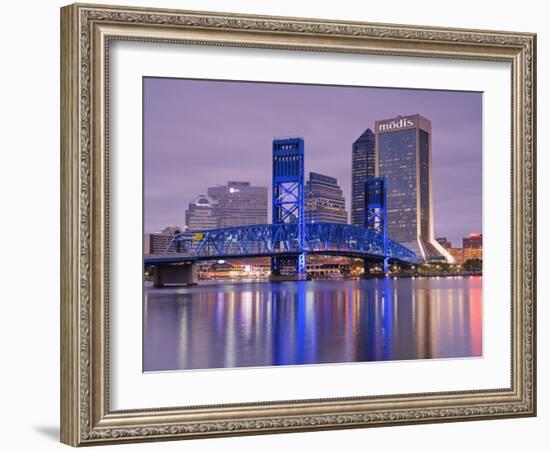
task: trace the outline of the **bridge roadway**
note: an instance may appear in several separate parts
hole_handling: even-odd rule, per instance
[[[298,247],[298,226],[292,223],[255,225],[207,230],[191,233],[181,233],[175,235],[163,254],[147,255],[144,260],[145,266],[161,266],[180,263],[191,263],[210,260],[261,257],[290,257],[305,253],[345,256],[374,261],[382,261],[386,258],[392,263],[407,265],[415,265],[419,262],[414,252],[402,245],[385,237],[381,234],[363,227],[345,224],[311,222],[305,224],[305,248]]]

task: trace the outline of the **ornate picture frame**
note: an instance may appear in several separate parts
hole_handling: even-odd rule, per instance
[[[536,175],[536,35],[529,33],[441,28],[218,13],[75,4],[61,8],[61,441],[71,446],[285,432],[292,432],[361,427],[534,416],[536,412]],[[511,384],[509,388],[397,395],[265,402],[259,397],[257,403],[113,411],[109,405],[109,255],[108,220],[109,152],[108,69],[110,44],[117,40],[309,51],[506,62],[511,64],[512,133],[511,278]]]

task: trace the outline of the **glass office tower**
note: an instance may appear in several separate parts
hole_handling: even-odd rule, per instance
[[[375,142],[376,177],[385,177],[387,193],[387,225],[388,237],[408,247],[416,253],[419,258],[425,261],[443,261],[454,262],[452,256],[434,239],[433,220],[431,149],[431,121],[417,114],[409,116],[401,116],[375,122],[376,136]]]
[[[365,226],[365,208],[364,183],[366,178],[373,178],[375,175],[375,133],[368,127],[352,145],[352,184],[351,217],[351,224],[361,226]]]

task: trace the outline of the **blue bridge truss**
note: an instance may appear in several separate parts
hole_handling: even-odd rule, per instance
[[[300,230],[297,223],[280,223],[243,226],[207,230],[193,233],[181,233],[174,236],[163,254],[149,255],[145,260],[145,265],[150,265],[174,262],[243,258],[248,257],[289,257],[308,254],[328,254],[360,258],[367,260],[383,262],[386,258],[398,264],[413,265],[419,262],[414,252],[399,243],[385,238],[383,234],[364,227],[345,224],[329,223],[305,223],[305,236],[300,236]]]
[[[180,233],[175,235],[163,254],[146,256],[145,265],[158,265],[206,260],[255,257],[271,257],[272,274],[280,274],[290,269],[300,276],[306,276],[306,254],[328,254],[360,258],[369,261],[382,262],[386,273],[390,262],[406,265],[419,264],[415,253],[404,246],[388,238],[386,230],[386,187],[384,178],[365,179],[366,209],[365,226],[334,223],[305,222],[304,185],[304,142],[302,138],[274,139],[272,151],[272,224],[251,225]]]

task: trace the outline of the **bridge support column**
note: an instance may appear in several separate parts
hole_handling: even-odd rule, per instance
[[[387,274],[389,269],[389,258],[385,258],[382,260],[377,260],[375,261],[367,259],[363,259],[364,275],[366,278],[379,277],[383,276]],[[369,271],[373,268],[379,268],[372,273]]]
[[[197,265],[194,263],[187,263],[189,264],[174,265],[156,266],[154,270],[153,277],[154,287],[178,286],[187,285],[193,285],[198,283],[198,276]]]
[[[386,185],[386,181],[385,177],[379,177],[375,178],[367,178],[364,185],[365,191],[365,227],[378,233],[383,237],[384,256],[383,265],[383,270],[384,274],[388,274],[389,270],[388,238],[386,225],[387,219],[386,205],[387,201]]]
[[[288,257],[272,257],[271,262],[271,272],[270,281],[286,281],[307,280],[307,275],[305,269],[305,254],[301,254],[297,256]]]
[[[281,237],[277,245],[281,249],[298,254],[294,256],[279,256],[272,257],[272,280],[306,280],[306,254],[305,250],[306,234],[305,206],[304,169],[304,142],[302,138],[290,138],[274,139],[272,150],[272,223],[294,228]]]

